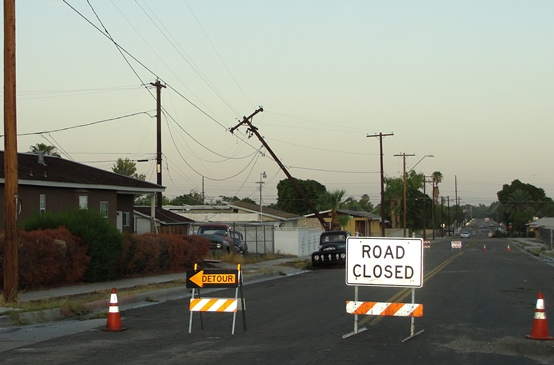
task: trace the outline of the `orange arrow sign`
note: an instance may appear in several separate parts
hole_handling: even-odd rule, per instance
[[[225,273],[204,273],[204,270],[201,270],[188,279],[201,288],[207,285],[217,285],[219,286],[224,285],[235,286],[237,283],[237,277],[236,273],[229,272]]]

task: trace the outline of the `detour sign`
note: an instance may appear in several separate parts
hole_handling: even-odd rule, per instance
[[[214,288],[221,288],[236,287],[239,285],[238,274],[238,270],[199,270],[201,271],[187,270],[187,277],[186,288],[201,288],[205,287]]]
[[[346,266],[346,284],[355,286],[422,287],[423,283],[423,239],[410,238],[396,239],[364,237],[347,237]]]

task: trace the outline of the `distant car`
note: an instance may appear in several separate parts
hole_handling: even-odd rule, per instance
[[[460,232],[460,238],[469,238],[470,236],[470,232],[468,231],[464,231],[466,230]]]
[[[337,265],[344,265],[346,258],[346,238],[350,236],[350,233],[346,231],[327,231],[320,234],[320,242],[318,250],[311,254],[312,267],[319,267]]]
[[[228,232],[230,236],[233,240],[236,247],[241,255],[246,255],[248,251],[248,247],[246,241],[245,243],[244,237],[242,233],[238,231],[232,231],[232,230]]]

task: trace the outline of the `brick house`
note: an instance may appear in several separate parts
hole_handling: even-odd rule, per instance
[[[37,214],[48,212],[57,212],[80,208],[97,210],[111,222],[121,231],[133,233],[135,229],[135,223],[133,205],[135,195],[150,194],[154,195],[165,190],[163,186],[96,168],[58,157],[46,156],[28,153],[18,153],[18,180],[19,210],[18,221],[25,220]],[[5,222],[4,211],[5,202],[4,189],[5,178],[4,171],[4,151],[0,151],[0,187],[3,191],[0,195],[0,229],[4,227]]]

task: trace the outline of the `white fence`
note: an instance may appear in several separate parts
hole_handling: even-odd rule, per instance
[[[323,231],[320,229],[296,228],[275,228],[274,234],[275,242],[275,253],[289,254],[301,257],[309,256],[312,252],[316,251],[319,245],[319,237]]]

